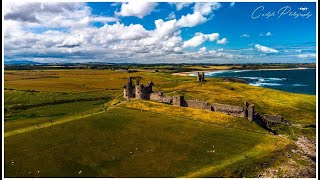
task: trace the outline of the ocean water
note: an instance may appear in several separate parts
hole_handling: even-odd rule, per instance
[[[284,69],[282,70],[228,70],[209,72],[205,73],[206,77],[220,77],[239,78],[244,79],[248,81],[250,85],[263,87],[297,93],[308,94],[316,95],[316,69]]]

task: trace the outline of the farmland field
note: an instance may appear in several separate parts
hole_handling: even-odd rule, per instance
[[[5,177],[261,177],[268,168],[278,168],[277,177],[296,177],[284,167],[290,153],[290,159],[296,163],[290,167],[297,167],[297,171],[304,168],[315,167],[293,150],[299,150],[296,142],[303,137],[312,142],[316,137],[316,129],[307,127],[316,123],[316,96],[298,94],[258,87],[232,82],[223,82],[218,78],[208,78],[206,82],[196,82],[194,77],[175,76],[167,72],[157,72],[148,70],[129,73],[112,70],[5,70],[4,100],[5,104],[4,134],[5,152]],[[123,88],[129,76],[141,76],[143,85],[153,80],[155,91],[161,91],[168,95],[184,95],[186,99],[197,99],[213,103],[223,103],[242,106],[245,100],[256,105],[256,110],[260,113],[280,114],[291,122],[291,126],[284,129],[279,129],[280,135],[273,135],[253,122],[220,113],[174,106],[149,101],[127,100],[123,98]]]

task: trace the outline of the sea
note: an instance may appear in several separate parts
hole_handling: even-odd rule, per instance
[[[262,87],[274,89],[296,93],[315,95],[316,93],[316,69],[302,68],[297,68],[295,69],[281,69],[263,70],[265,69],[257,70],[225,70],[209,72],[205,72],[205,78],[209,77],[240,78],[245,80],[249,82],[249,85]]]

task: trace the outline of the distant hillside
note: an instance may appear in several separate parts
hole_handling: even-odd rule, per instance
[[[38,64],[36,65],[43,64],[41,63],[28,60],[15,60],[13,61],[4,61],[4,64],[7,65],[34,65]]]

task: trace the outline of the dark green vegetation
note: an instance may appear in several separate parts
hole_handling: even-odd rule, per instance
[[[206,82],[200,83],[196,82],[194,77],[186,77],[174,76],[168,73],[145,70],[133,72],[103,70],[53,70],[31,71],[5,71],[5,177],[12,177],[257,177],[265,167],[261,164],[272,161],[275,157],[277,164],[287,160],[279,154],[294,147],[293,140],[302,135],[315,140],[315,128],[306,127],[315,123],[316,96],[295,94],[274,90],[250,86],[242,83],[224,82],[220,79],[210,79]],[[142,84],[152,80],[155,84],[154,90],[161,90],[168,95],[180,94],[185,95],[187,99],[198,99],[213,102],[242,105],[245,100],[256,104],[257,110],[262,113],[279,113],[289,120],[293,126],[280,129],[283,136],[274,136],[253,123],[246,120],[218,113],[192,109],[185,109],[159,103],[144,101],[125,101],[122,97],[123,88],[128,76],[142,76]]]

